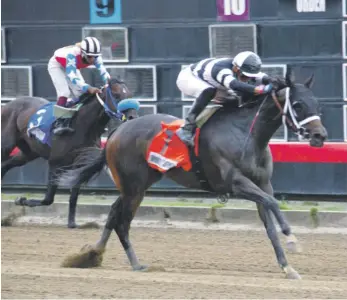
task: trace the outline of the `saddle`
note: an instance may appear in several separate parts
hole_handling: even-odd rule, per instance
[[[64,125],[72,119],[83,105],[83,103],[80,103],[70,108],[66,108],[58,106],[52,103],[48,103],[39,108],[30,118],[28,123],[27,132],[27,136],[35,138],[42,143],[51,146],[52,142],[52,132],[61,125]]]
[[[160,131],[152,140],[148,145],[146,159],[150,167],[162,173],[165,173],[174,168],[181,168],[186,171],[194,173],[200,183],[202,189],[209,192],[214,192],[207,179],[199,156],[199,142],[200,130],[203,126],[223,105],[217,104],[213,104],[204,109],[202,113],[198,116],[196,121],[197,127],[194,139],[195,145],[194,147],[190,147],[183,143],[176,134],[176,130],[185,122],[181,119],[168,123],[162,122],[161,125],[162,129]],[[219,203],[226,203],[228,200],[228,195],[217,195]]]

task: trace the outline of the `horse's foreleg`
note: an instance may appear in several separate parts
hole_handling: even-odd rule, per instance
[[[297,241],[296,237],[292,233],[288,236],[286,236],[287,249],[291,252],[295,253],[300,252],[301,252],[301,247]],[[274,223],[273,222],[271,218],[270,218],[269,222],[268,220],[267,222],[264,211],[264,206],[258,203],[257,202],[257,207],[259,216],[263,222],[266,229],[267,227],[268,222]],[[266,193],[273,197],[274,195],[272,184],[269,182],[260,185],[260,188]]]
[[[77,226],[75,221],[76,215],[76,210],[77,202],[80,190],[80,187],[73,187],[71,191],[69,202],[69,207],[68,224],[68,228],[76,228]]]
[[[266,208],[264,209],[269,209],[274,215],[281,228],[282,233],[287,236],[291,235],[291,229],[288,223],[285,219],[284,216],[279,207],[278,202],[273,196],[266,193],[249,179],[240,173],[236,172],[232,172],[235,173],[231,175],[230,181],[232,185],[232,190],[236,194],[254,202],[261,204]]]
[[[243,174],[233,172],[229,178],[232,185],[232,191],[234,192],[235,196],[253,201],[264,208],[260,210],[261,217],[264,223],[268,236],[273,246],[279,265],[286,274],[287,278],[294,279],[300,279],[300,275],[290,266],[289,266],[282,247],[279,240],[276,230],[276,228],[271,218],[271,212],[273,212],[281,226],[282,232],[288,236],[291,236],[291,229],[284,219],[282,212],[280,210],[276,199],[263,191],[250,180],[242,175]]]
[[[260,217],[264,224],[265,229],[274,249],[278,262],[280,266],[286,275],[287,279],[301,279],[299,273],[292,268],[288,263],[276,231],[276,228],[271,217],[271,214],[269,210],[265,209],[263,205],[257,203],[258,213]]]

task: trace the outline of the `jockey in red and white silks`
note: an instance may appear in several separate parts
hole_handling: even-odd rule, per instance
[[[106,84],[110,77],[103,63],[101,55],[101,43],[94,37],[86,37],[82,42],[77,44],[60,48],[55,51],[48,64],[48,70],[57,93],[57,105],[65,107],[67,102],[68,98],[77,98],[87,92],[94,94],[101,91],[97,88],[93,87],[86,83],[79,70],[79,69],[86,68],[93,65],[97,68],[104,83]]]

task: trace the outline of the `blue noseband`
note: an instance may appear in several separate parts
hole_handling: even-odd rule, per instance
[[[129,109],[136,109],[134,110],[138,111],[140,107],[140,104],[138,100],[132,99],[123,99],[122,101],[118,103],[118,110],[121,112],[123,112]]]

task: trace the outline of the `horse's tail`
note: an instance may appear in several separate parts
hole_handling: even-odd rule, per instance
[[[83,149],[79,156],[75,160],[69,171],[63,171],[58,180],[58,184],[64,186],[71,187],[80,185],[89,181],[93,178],[99,175],[106,163],[106,154],[105,149],[95,148],[97,147],[92,147]]]

